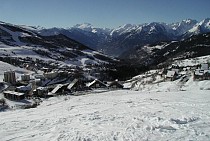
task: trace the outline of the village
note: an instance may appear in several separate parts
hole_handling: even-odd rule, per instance
[[[100,80],[104,77],[99,77],[100,79],[97,79],[97,74],[90,78],[84,77],[84,75],[78,73],[76,74],[69,70],[62,69],[58,70],[59,69],[44,68],[44,66],[41,70],[42,73],[23,74],[18,78],[16,75],[15,71],[11,70],[4,72],[4,82],[0,82],[2,86],[6,86],[2,92],[3,97],[9,100],[14,101],[18,101],[31,99],[35,99],[36,103],[26,108],[37,107],[41,101],[41,98],[47,98],[62,95],[71,95],[76,96],[83,95],[91,93],[96,90],[106,91],[110,91],[122,89],[132,89],[132,87],[127,87],[124,85],[127,81],[120,81],[116,80],[112,81],[106,81]],[[174,81],[178,79],[181,81],[188,81],[189,77],[193,77],[194,82],[195,81],[210,80],[210,66],[208,63],[205,63],[194,66],[184,67],[180,67],[176,65],[173,65],[167,68],[157,70],[153,73],[153,77],[160,77],[159,81],[155,81],[155,79],[147,81],[146,84],[151,84],[169,81]],[[145,73],[144,76],[145,77],[149,75],[148,73]],[[6,102],[0,102],[1,104]],[[145,86],[145,80],[144,83]]]
[[[97,75],[100,79],[101,78],[97,71],[94,71],[95,69],[92,70],[88,69],[84,71],[90,73],[95,72],[95,75],[92,76],[87,78],[85,77],[75,69],[63,68],[56,69],[48,68],[44,68],[44,66],[41,70],[42,73],[23,74],[18,77],[16,76],[16,72],[12,70],[11,70],[4,72],[4,75],[3,82],[1,82],[2,87],[5,86],[5,87],[2,93],[4,97],[5,98],[12,101],[18,101],[25,100],[36,99],[40,100],[40,98],[47,98],[60,95],[83,95],[91,92],[92,90],[97,89],[110,90],[119,89],[123,89],[123,85],[118,80],[107,82],[103,82],[96,78]],[[34,105],[36,106],[38,105],[40,101]]]

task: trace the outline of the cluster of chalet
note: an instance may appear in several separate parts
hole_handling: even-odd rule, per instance
[[[165,74],[165,80],[168,81],[173,81],[177,79],[181,76],[185,75],[187,71],[190,71],[193,75],[193,80],[195,81],[210,80],[210,65],[208,63],[204,63],[196,66],[186,67],[185,67],[173,66],[167,70],[165,69],[163,69],[160,73],[161,75]]]
[[[67,94],[76,92],[81,91],[85,91],[94,89],[98,89],[102,88],[107,89],[114,89],[118,88],[122,89],[123,87],[123,86],[120,82],[116,80],[112,82],[108,85],[101,81],[97,79],[93,80],[92,82],[86,83],[81,79],[75,79],[69,83],[59,84],[58,84],[54,87],[50,88],[50,86],[48,87],[39,87],[33,91],[33,94],[39,96],[39,97],[48,96],[48,97],[58,95]]]
[[[195,80],[200,80],[198,81],[205,80],[210,80],[210,68],[209,64],[202,64],[200,65],[199,65],[198,69],[195,70],[193,74],[194,81]]]
[[[80,78],[76,79],[76,78],[71,81],[68,81],[71,79],[64,77],[66,76],[70,76],[64,72],[59,72],[59,73],[55,71],[47,72],[42,75],[35,75],[35,79],[31,79],[31,76],[28,74],[21,75],[21,80],[17,81],[16,76],[14,71],[6,71],[8,72],[4,72],[4,82],[6,82],[11,85],[3,92],[4,96],[5,97],[12,100],[21,100],[27,97],[49,97],[57,95],[68,94],[73,94],[78,91],[83,91],[101,88],[110,89],[122,89],[123,85],[117,80],[113,81],[114,82],[105,83],[97,79],[93,80],[93,81],[88,83],[82,79]]]

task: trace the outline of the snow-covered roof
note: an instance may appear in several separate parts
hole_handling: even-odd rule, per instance
[[[47,88],[45,87],[38,87],[37,90],[47,90]]]
[[[101,81],[97,79],[95,79],[95,80],[91,82],[88,84],[86,85],[89,87],[93,85],[94,83],[98,82],[105,86],[107,85]]]
[[[18,90],[23,91],[30,91],[32,88],[32,84],[28,84],[27,86],[21,86],[17,87]]]
[[[179,73],[179,69],[172,69],[172,71],[174,71],[178,74]]]
[[[205,74],[205,73],[209,73],[210,75],[210,70],[201,70],[199,69],[195,71],[195,75],[200,75],[201,76]]]
[[[58,84],[51,92],[51,93],[55,93],[61,88],[65,85],[62,84]]]
[[[208,70],[209,69],[208,64],[201,64],[201,70]]]
[[[174,76],[176,72],[177,71],[168,71],[166,76],[169,77],[174,77]]]
[[[23,93],[21,93],[13,91],[5,91],[2,93],[6,94],[10,94],[18,96],[21,96],[25,94]]]
[[[196,75],[202,76],[204,73],[204,71],[202,70],[196,70],[195,72],[195,76]]]
[[[66,88],[70,90],[78,81],[78,79],[74,79],[68,86],[68,87]]]
[[[179,74],[184,75],[186,75],[187,72],[186,71],[182,71],[180,72],[179,73]]]
[[[195,71],[195,75],[199,75],[202,76],[204,74],[203,71],[197,70]]]

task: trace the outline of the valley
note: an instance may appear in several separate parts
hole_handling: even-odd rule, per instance
[[[0,129],[1,141],[14,140],[86,140],[90,141],[95,140],[204,140],[210,140],[209,120],[210,116],[208,111],[210,98],[209,94],[210,86],[210,38],[209,19],[205,19],[200,22],[191,19],[172,24],[158,23],[151,23],[139,25],[126,24],[115,29],[95,28],[90,24],[79,24],[69,29],[57,28],[48,29],[37,27],[17,25],[0,22]]]

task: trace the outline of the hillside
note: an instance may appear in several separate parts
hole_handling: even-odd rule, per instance
[[[125,88],[127,88],[138,91],[153,92],[172,92],[187,91],[196,90],[194,91],[201,90],[210,90],[210,83],[209,79],[203,80],[199,80],[195,81],[194,78],[194,73],[197,69],[198,71],[201,64],[206,64],[210,62],[210,55],[206,55],[208,56],[196,57],[188,59],[183,59],[171,60],[170,63],[159,69],[150,70],[140,74],[128,80],[124,83]],[[177,79],[173,81],[169,80],[166,79],[167,71],[171,71],[169,70],[176,70],[178,73]]]
[[[140,64],[144,64],[150,66],[162,65],[162,66],[170,64],[175,60],[180,60],[208,55],[209,55],[210,49],[210,33],[204,33],[206,34],[201,34],[192,36],[184,40],[180,41],[165,42],[161,42],[156,44],[146,45],[142,47],[141,46],[137,47],[136,48],[135,50],[131,50],[125,53],[120,57],[130,61],[132,63],[133,61],[135,65],[136,63]]]
[[[90,77],[96,73],[101,73],[100,76],[105,77],[101,74],[106,73],[109,68],[103,69],[106,66],[113,64],[120,63],[119,61],[112,57],[110,57],[94,50],[66,36],[62,34],[58,34],[49,36],[43,36],[36,32],[34,27],[22,26],[1,22],[0,25],[0,61],[2,61],[18,67],[24,68],[35,72],[44,68],[57,69],[57,71],[62,70],[66,71],[67,70],[72,72],[72,75],[84,75],[84,77]],[[101,72],[101,67],[103,70]],[[95,70],[91,72],[90,70]]]
[[[99,65],[105,63],[110,63],[115,61],[111,58],[91,49],[88,47],[62,34],[55,35],[49,36],[42,36],[40,35],[30,28],[25,26],[19,26],[1,22],[0,25],[0,46],[1,50],[0,52],[1,60],[6,57],[15,58],[30,59],[35,60],[37,59],[46,63],[49,61],[56,63],[60,63],[61,65],[80,66],[85,66],[89,64],[97,64]]]

